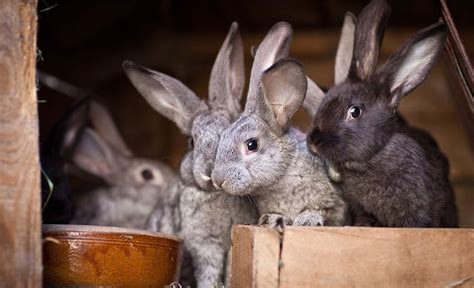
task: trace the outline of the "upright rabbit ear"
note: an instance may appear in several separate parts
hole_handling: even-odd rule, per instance
[[[307,78],[307,87],[306,96],[304,100],[303,105],[304,108],[312,119],[315,115],[323,99],[325,94],[323,90],[315,83],[308,77]]]
[[[274,25],[266,35],[256,50],[251,72],[247,101],[245,111],[252,111],[255,104],[258,92],[261,78],[263,72],[279,60],[288,56],[292,37],[292,29],[291,25],[285,22],[279,22]]]
[[[90,128],[86,128],[80,139],[72,157],[75,165],[92,174],[105,179],[111,175],[117,166],[116,158],[112,151],[102,139]]]
[[[289,124],[291,118],[301,106],[303,102],[307,88],[307,79],[302,65],[294,59],[285,58],[280,60],[265,71],[261,77],[261,86],[262,90],[259,94],[264,97],[260,101],[255,112],[271,126],[276,126],[276,130],[285,131]]]
[[[390,13],[390,6],[383,0],[373,0],[363,9],[358,18],[355,30],[353,55],[349,71],[348,78],[355,80],[360,80],[367,79],[375,70],[378,59],[379,50],[383,39],[385,27]]]
[[[90,116],[91,122],[95,130],[105,142],[118,152],[124,156],[128,156],[129,157],[133,155],[131,151],[127,146],[118,129],[114,122],[112,117],[108,109],[100,103],[96,101],[92,101],[90,109]]]
[[[438,56],[443,49],[446,37],[446,25],[442,23],[437,23],[426,28],[420,31],[402,45],[396,53],[389,58],[386,62],[377,72],[375,76],[385,88],[389,89],[390,105],[397,108],[401,98],[410,92],[422,83],[433,67],[436,62]]]
[[[197,114],[207,109],[206,104],[202,101],[188,88],[181,82],[169,76],[140,66],[130,61],[123,62],[123,68],[131,82],[147,101],[155,110],[169,119],[175,122],[184,134],[189,135],[191,131],[191,127],[192,121]]]
[[[240,100],[241,100],[245,82],[244,59],[243,46],[237,23],[233,22],[226,38],[218,54],[213,66],[210,77],[209,88],[209,104],[212,109],[224,109],[230,112],[232,117],[237,118],[241,111]]]
[[[347,77],[351,62],[353,53],[354,41],[354,37],[356,22],[356,17],[350,12],[346,12],[344,19],[343,25],[339,42],[336,55],[335,64],[335,84],[338,84],[344,81]]]
[[[42,154],[64,159],[69,159],[79,140],[88,122],[89,118],[90,99],[86,96],[74,104],[62,117],[55,125],[48,136],[42,148]]]

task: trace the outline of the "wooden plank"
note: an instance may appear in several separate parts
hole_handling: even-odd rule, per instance
[[[266,287],[278,287],[278,277],[280,250],[280,235],[274,230],[250,226],[244,226],[240,225],[234,227],[232,233],[232,270],[231,287],[240,288],[247,288],[251,287],[255,288]]]
[[[36,63],[36,0],[3,0],[0,6],[0,160],[0,234],[2,238],[0,242],[0,287],[41,287],[41,256],[40,177],[38,147],[38,128],[35,71]]]
[[[443,287],[474,276],[474,229],[403,229],[340,227],[310,228],[301,228],[289,227],[285,230],[281,257],[282,267],[280,271],[280,287],[435,287]],[[465,283],[463,287],[474,287],[474,277]]]

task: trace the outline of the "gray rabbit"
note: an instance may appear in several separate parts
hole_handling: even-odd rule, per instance
[[[259,223],[270,227],[279,229],[287,224],[313,226],[320,225],[344,225],[346,220],[346,205],[339,192],[332,184],[327,176],[321,161],[310,154],[306,147],[305,134],[289,125],[290,118],[302,105],[306,95],[307,79],[302,66],[295,60],[284,58],[288,53],[292,30],[290,25],[283,21],[274,25],[257,49],[251,75],[249,91],[245,110],[241,117],[222,134],[212,175],[213,184],[232,195],[253,195],[256,199],[260,217]]]
[[[177,181],[175,173],[165,164],[147,159],[143,159],[133,156],[120,135],[107,110],[97,102],[91,102],[90,116],[94,129],[86,128],[79,141],[72,156],[74,164],[86,171],[103,179],[109,186],[100,188],[90,191],[75,194],[74,203],[76,207],[74,216],[71,223],[80,224],[99,225],[143,229],[156,204],[160,203],[164,205],[172,200],[177,195],[167,195],[174,190],[167,188],[173,186]]]
[[[401,99],[421,84],[431,70],[444,45],[446,34],[445,24],[438,23],[430,26],[417,33],[410,39],[380,67],[376,69],[378,54],[390,9],[384,0],[374,0],[366,6],[357,19],[353,55],[347,79],[329,90],[325,95],[321,95],[322,103],[313,121],[313,125],[307,140],[309,149],[326,163],[334,179],[340,182],[344,195],[350,204],[354,220],[354,225],[404,227],[458,227],[453,191],[448,179],[448,162],[437,146],[434,140],[426,133],[408,126],[396,112]]]
[[[244,87],[244,67],[242,42],[239,33],[237,23],[233,23],[216,59],[211,73],[209,87],[209,100],[205,102],[201,100],[181,82],[164,74],[141,67],[129,61],[124,62],[124,69],[132,83],[154,109],[176,123],[182,133],[190,137],[190,150],[184,157],[180,166],[180,178],[182,185],[180,200],[181,226],[180,236],[184,239],[186,247],[192,257],[198,287],[211,287],[223,281],[225,271],[226,255],[230,248],[230,229],[233,224],[256,223],[255,210],[246,199],[228,195],[214,189],[210,179],[219,140],[222,133],[240,114],[240,101]]]

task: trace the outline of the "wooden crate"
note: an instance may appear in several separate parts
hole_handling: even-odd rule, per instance
[[[474,287],[474,229],[425,229],[393,228],[333,227],[287,227],[282,234],[270,229],[251,226],[235,226],[232,233],[232,287],[444,287]]]

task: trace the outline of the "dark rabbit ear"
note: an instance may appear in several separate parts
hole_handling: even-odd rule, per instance
[[[155,110],[169,119],[175,122],[184,134],[189,135],[191,130],[191,125],[192,121],[197,114],[207,109],[206,104],[202,101],[188,88],[180,81],[162,73],[157,72],[138,65],[130,61],[123,62],[123,68],[129,79],[135,87],[145,99]]]
[[[446,25],[442,23],[437,23],[426,28],[420,31],[407,41],[402,46],[395,54],[391,56],[381,68],[379,68],[375,77],[383,86],[389,88],[390,104],[393,108],[399,105],[400,99],[421,84],[435,64],[438,56],[441,52],[444,46],[446,35]]]
[[[75,165],[92,174],[102,178],[106,178],[110,176],[117,167],[116,158],[112,151],[102,139],[91,129],[87,128],[82,135],[73,154],[72,160]]]
[[[257,48],[255,52],[254,62],[253,63],[251,73],[248,96],[245,110],[251,112],[255,106],[255,102],[259,91],[260,80],[263,72],[279,60],[288,56],[293,31],[291,25],[285,22],[278,22],[270,30]]]
[[[100,103],[96,101],[91,101],[90,108],[90,119],[94,129],[101,138],[109,145],[118,152],[123,155],[129,157],[133,155],[131,151],[127,146],[118,129],[114,122],[112,117],[108,109]]]
[[[84,130],[88,122],[89,118],[90,98],[83,98],[74,104],[55,125],[48,136],[43,146],[42,153],[51,157],[65,159],[69,159],[78,142],[80,137]]]
[[[379,50],[383,39],[385,27],[390,13],[390,6],[383,0],[372,0],[363,10],[358,17],[355,32],[353,55],[349,72],[348,77],[353,80],[360,80],[367,79],[375,70],[378,59]]]
[[[276,125],[276,128],[284,131],[288,126],[291,118],[301,106],[304,100],[307,87],[307,79],[303,67],[298,61],[289,58],[285,58],[280,60],[265,71],[261,77],[262,96],[264,97],[256,111],[257,114],[264,119],[271,126]]]
[[[241,111],[240,100],[241,100],[245,82],[244,59],[243,46],[238,27],[238,25],[235,21],[231,26],[227,36],[216,58],[211,72],[209,86],[209,105],[214,109],[224,109],[230,112],[233,117],[237,118]]]
[[[336,54],[335,67],[335,84],[338,84],[344,81],[347,77],[351,62],[353,53],[354,41],[354,37],[356,22],[356,17],[350,12],[346,12],[344,19],[343,25],[339,42]]]

